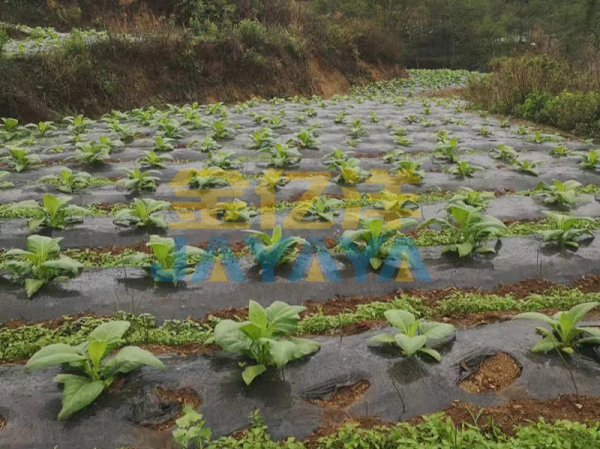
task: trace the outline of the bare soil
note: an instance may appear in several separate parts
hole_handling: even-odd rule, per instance
[[[460,383],[460,387],[464,390],[471,393],[478,393],[493,392],[501,390],[513,384],[520,376],[522,370],[521,367],[513,357],[505,353],[499,353],[486,359],[475,373]]]

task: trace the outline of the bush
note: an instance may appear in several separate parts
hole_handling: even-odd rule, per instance
[[[547,99],[541,112],[541,120],[552,125],[562,129],[567,130],[579,135],[587,135],[595,137],[600,137],[600,92],[569,92],[565,91],[556,96]]]

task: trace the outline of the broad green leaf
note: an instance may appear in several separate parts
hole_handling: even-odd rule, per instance
[[[579,322],[588,312],[597,307],[600,303],[596,302],[589,302],[585,303],[579,304],[571,308],[569,312],[571,312],[573,316],[575,324]]]
[[[83,264],[70,258],[62,255],[59,259],[43,262],[42,266],[49,268],[67,271],[76,274],[79,272],[79,269],[83,268]]]
[[[395,335],[393,334],[381,334],[371,338],[368,340],[368,344],[394,344],[395,342]]]
[[[280,301],[276,301],[266,308],[266,312],[269,325],[269,329],[272,337],[279,337],[290,333],[294,331],[300,318],[299,314],[307,309],[302,306],[292,306]]]
[[[101,340],[95,340],[90,343],[88,349],[88,354],[96,370],[99,370],[101,366],[101,362],[103,357],[106,352],[108,347],[108,342]]]
[[[256,377],[264,373],[267,369],[267,367],[263,365],[256,365],[252,366],[249,366],[245,368],[242,374],[242,377],[246,385],[250,385]]]
[[[46,279],[27,278],[25,281],[25,285],[27,297],[30,298],[46,283]]]
[[[554,320],[546,315],[540,313],[534,312],[527,312],[520,314],[516,315],[513,319],[523,319],[541,321],[552,326],[556,324]]]
[[[541,353],[541,352],[545,353],[550,351],[556,348],[556,341],[548,337],[545,337],[539,341],[532,349],[532,352],[537,353]]]
[[[422,352],[428,355],[436,360],[436,361],[441,362],[441,356],[438,351],[437,351],[434,349],[423,347],[419,349],[419,352]]]
[[[27,225],[30,233],[34,233],[37,229],[40,226],[46,221],[46,217],[36,217],[28,220]]]
[[[215,343],[225,350],[234,353],[244,354],[249,348],[252,342],[249,339],[240,329],[245,323],[241,323],[230,320],[223,320],[216,325],[214,332],[214,339]]]
[[[439,339],[447,337],[451,335],[456,331],[453,325],[445,323],[429,322],[421,322],[419,326],[419,335],[425,335],[431,339]]]
[[[107,342],[110,345],[119,342],[130,327],[130,323],[127,321],[109,321],[111,322],[104,323],[99,326],[90,333],[88,337],[88,341],[102,340]]]
[[[66,344],[59,343],[46,346],[39,350],[30,358],[25,367],[25,371],[59,365],[66,363],[82,361],[86,360],[86,357],[76,348]]]
[[[403,352],[405,357],[409,357],[413,355],[425,345],[427,341],[427,337],[422,335],[410,337],[402,333],[399,333],[395,335],[396,344],[401,348]]]
[[[249,302],[249,312],[248,317],[249,321],[256,325],[261,329],[263,334],[267,333],[266,332],[267,326],[267,314],[265,310],[261,305],[251,299]]]
[[[62,400],[62,408],[57,419],[62,420],[92,403],[102,392],[105,387],[104,382],[99,380],[93,381],[85,377],[63,374],[55,377],[55,381],[64,384]]]
[[[150,352],[135,346],[128,346],[123,348],[112,358],[106,363],[105,370],[109,376],[113,376],[117,373],[121,373],[126,374],[137,368],[145,365],[154,367],[162,370],[165,368],[162,362]]]
[[[415,321],[414,315],[409,312],[402,310],[389,310],[384,313],[385,318],[390,322],[390,324],[404,333],[408,333],[408,329]]]

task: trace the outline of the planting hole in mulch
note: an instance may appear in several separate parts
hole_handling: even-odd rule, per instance
[[[351,405],[355,402],[369,389],[371,385],[369,381],[365,379],[363,379],[349,386],[343,386],[335,390],[332,394],[322,398],[307,399],[307,401],[316,405],[326,408],[343,409]]]
[[[153,405],[148,405],[144,411],[140,411],[145,415],[140,419],[130,419],[134,422],[139,425],[150,429],[162,431],[175,425],[175,421],[183,416],[183,411],[185,407],[189,405],[196,410],[201,404],[201,400],[197,392],[190,388],[186,388],[175,390],[170,390],[157,386],[154,395],[155,400],[152,401]]]
[[[485,359],[478,369],[460,383],[460,387],[464,390],[470,393],[477,393],[494,392],[502,390],[515,382],[520,377],[522,369],[520,365],[513,357],[508,354],[500,352]]]
[[[7,421],[5,417],[1,414],[0,415],[0,432],[5,426]]]

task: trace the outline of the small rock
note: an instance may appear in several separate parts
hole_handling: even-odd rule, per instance
[[[581,410],[583,407],[583,405],[578,403],[575,404],[575,405],[577,409]]]

